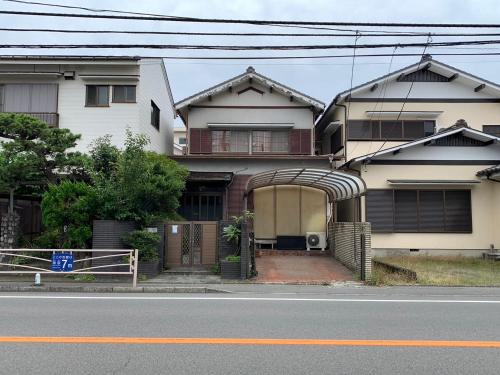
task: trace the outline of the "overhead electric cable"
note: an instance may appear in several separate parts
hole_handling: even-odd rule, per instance
[[[19,11],[12,10],[1,10],[0,14],[5,14],[27,16],[40,16],[53,17],[76,18],[106,19],[129,20],[163,21],[170,22],[206,23],[227,24],[275,25],[308,25],[333,26],[376,27],[374,26],[391,27],[432,28],[500,28],[500,24],[492,23],[485,24],[465,23],[410,23],[366,22],[342,22],[320,21],[294,21],[272,20],[219,19],[215,18],[204,18],[171,16],[139,16],[96,14],[60,13],[54,12]]]
[[[438,47],[468,45],[481,45],[500,44],[500,40],[470,40],[466,41],[433,42],[429,44],[420,42],[414,43],[387,43],[369,44],[351,45],[347,44],[303,45],[198,45],[176,44],[0,44],[0,48],[9,49],[15,48],[24,49],[86,49],[90,48],[105,49],[166,49],[207,50],[239,51],[252,50],[312,50],[335,49],[367,49],[390,48],[396,47],[400,48],[411,47]]]
[[[67,29],[19,28],[5,28],[1,27],[0,31],[15,32],[36,32],[59,33],[92,34],[122,34],[155,35],[170,35],[209,36],[225,36],[229,37],[240,36],[244,36],[253,37],[257,36],[276,37],[350,37],[350,34],[332,33],[262,33],[248,32],[244,33],[226,32],[192,32],[170,31],[153,31],[131,30],[99,30],[95,29],[91,30]],[[371,31],[364,31],[359,35],[370,37],[418,37],[430,35],[428,33],[371,33]],[[478,36],[482,37],[491,36],[500,36],[500,33],[432,33],[432,36],[449,37]]]

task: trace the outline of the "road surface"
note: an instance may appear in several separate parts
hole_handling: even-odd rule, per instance
[[[284,287],[261,288],[255,291],[249,288],[244,292],[229,294],[149,294],[49,294],[0,294],[0,374],[365,374],[498,374],[500,370],[500,289],[463,288],[336,288],[316,287],[288,289]]]

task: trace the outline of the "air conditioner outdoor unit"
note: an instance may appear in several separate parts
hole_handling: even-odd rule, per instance
[[[326,233],[324,232],[306,232],[306,243],[307,249],[308,251],[312,249],[321,249],[323,252],[326,248]]]

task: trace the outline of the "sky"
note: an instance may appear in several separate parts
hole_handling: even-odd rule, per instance
[[[37,0],[46,3],[71,5],[182,16],[213,18],[321,21],[458,23],[500,23],[500,0],[494,0],[327,0],[160,0]],[[355,58],[355,61],[351,58],[265,61],[260,60],[220,61],[165,60],[174,100],[177,101],[241,73],[251,64],[258,72],[328,104],[339,92],[349,89],[351,82],[354,86],[418,61],[419,56],[394,58],[388,57]],[[226,32],[230,36],[218,37],[117,35],[26,33],[0,31],[2,44],[57,43],[86,44],[104,43],[219,44],[257,45],[316,44],[354,44],[354,30],[348,37],[284,37],[238,37],[230,34],[236,32],[319,32],[314,30],[270,26],[228,25],[120,20],[78,19],[0,15],[0,27],[98,29],[165,31],[205,31]],[[254,51],[240,52],[100,49],[96,50],[54,50],[0,49],[2,55],[22,54],[83,55],[200,56],[298,56],[352,54],[353,50],[297,51]],[[489,80],[500,83],[500,56],[434,56],[434,58]],[[0,10],[13,10],[81,13],[85,11],[13,3],[0,0]],[[500,44],[486,47],[438,47],[426,49],[425,53],[500,52]],[[363,36],[356,43],[402,43],[410,41],[408,37],[378,38]],[[500,32],[498,29],[442,29],[433,31],[472,32]],[[396,53],[423,53],[423,47],[397,49]],[[393,53],[393,48],[373,51],[357,51],[357,53]],[[428,37],[415,37],[411,42],[425,42]],[[453,40],[452,38],[434,37],[432,41]],[[460,37],[461,41],[478,37]],[[487,37],[484,39],[500,39],[500,37]],[[389,30],[380,26],[378,30]]]

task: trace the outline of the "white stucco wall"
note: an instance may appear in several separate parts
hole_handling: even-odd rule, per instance
[[[313,113],[309,108],[304,108],[304,104],[297,101],[291,102],[289,97],[283,95],[275,91],[271,93],[268,88],[256,83],[249,84],[248,82],[232,88],[232,92],[228,91],[214,96],[211,101],[207,100],[196,104],[204,108],[198,108],[194,106],[189,111],[187,116],[188,120],[188,128],[206,128],[208,123],[266,123],[270,124],[277,123],[288,123],[296,129],[312,129],[314,124]],[[250,86],[263,92],[263,94],[252,90],[246,91],[238,95],[238,92]],[[274,108],[250,108],[252,107],[276,107]],[[246,108],[228,108],[241,106]]]
[[[168,85],[168,80],[162,64],[161,59],[144,59],[139,61],[134,60],[116,61],[53,61],[49,63],[39,63],[0,64],[0,72],[61,72],[70,71],[76,72],[75,80],[66,80],[61,76],[47,76],[17,75],[10,77],[0,75],[0,83],[54,83],[58,85],[58,98],[57,111],[59,115],[59,128],[68,128],[71,132],[82,135],[76,147],[77,151],[88,152],[91,144],[98,138],[108,134],[112,135],[112,142],[119,147],[123,147],[127,128],[136,133],[143,133],[149,136],[151,140],[149,149],[169,155],[173,153],[173,133],[174,111]],[[109,107],[86,107],[86,85],[109,85]],[[137,103],[112,103],[112,85],[137,85]],[[158,132],[150,123],[151,98],[160,108],[161,112],[160,131]],[[127,79],[116,76],[131,76]],[[90,75],[95,77],[85,77]]]

